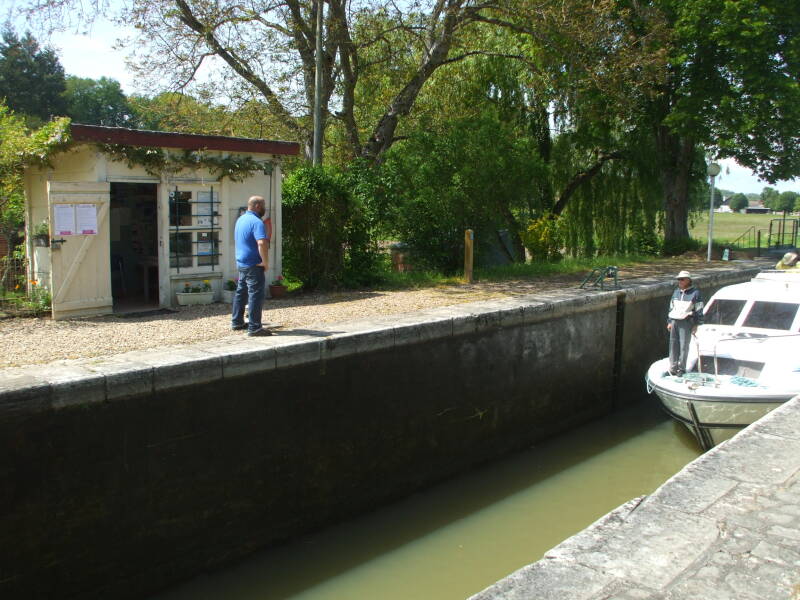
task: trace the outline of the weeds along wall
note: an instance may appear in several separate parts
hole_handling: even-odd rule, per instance
[[[48,380],[49,367],[2,380],[0,387],[0,533],[0,596],[4,598],[141,598],[170,584],[237,559],[259,549],[358,514],[610,412],[623,389],[642,397],[641,370],[620,365],[620,359],[641,361],[644,346],[657,358],[661,332],[643,316],[657,304],[666,305],[669,288],[628,300],[629,292],[570,292],[549,300],[527,298],[438,309],[329,331],[327,337],[275,338],[255,344],[204,346],[199,349],[127,355],[74,368],[69,377]],[[639,343],[629,351],[620,343]],[[636,334],[639,321],[649,323]]]

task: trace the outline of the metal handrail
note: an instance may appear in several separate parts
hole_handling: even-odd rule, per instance
[[[741,239],[746,239],[748,243],[748,247],[753,247],[750,243],[755,236],[755,225],[751,225],[748,229],[743,232],[740,236],[731,242],[730,241],[730,246],[736,246]]]

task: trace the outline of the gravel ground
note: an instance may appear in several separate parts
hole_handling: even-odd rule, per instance
[[[105,356],[129,351],[183,345],[209,340],[240,337],[244,334],[230,332],[230,304],[215,304],[206,306],[182,307],[173,313],[138,317],[111,316],[54,321],[42,318],[13,318],[0,321],[0,338],[2,342],[1,368],[53,362],[57,360]],[[292,295],[284,299],[266,301],[263,321],[278,324],[283,330],[310,329],[320,325],[495,298],[515,296],[577,286],[585,274],[546,277],[516,281],[489,282],[401,291],[366,291]],[[620,269],[620,279],[657,275],[673,276],[676,271],[700,263],[698,259],[680,259]]]

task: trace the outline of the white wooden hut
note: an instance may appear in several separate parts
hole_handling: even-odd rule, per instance
[[[176,305],[176,294],[186,286],[208,281],[218,300],[226,281],[237,278],[233,238],[234,223],[252,194],[265,197],[272,234],[268,282],[281,273],[281,189],[282,159],[299,153],[299,145],[291,142],[136,130],[73,124],[71,148],[53,157],[50,168],[29,168],[25,175],[26,225],[30,279],[51,291],[53,319],[171,306]],[[149,152],[171,161],[155,170],[153,163],[137,164],[135,158]],[[219,167],[235,163],[248,165],[245,175]],[[48,235],[34,235],[44,227]]]

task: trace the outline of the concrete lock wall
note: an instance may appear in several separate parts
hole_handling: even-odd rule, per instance
[[[362,512],[440,480],[610,412],[622,389],[641,389],[645,361],[662,356],[665,344],[651,342],[660,332],[670,284],[653,287],[645,283],[620,292],[576,291],[459,306],[348,324],[301,336],[209,343],[163,352],[140,352],[4,373],[0,380],[0,552],[0,598],[135,598],[279,541]],[[753,272],[733,269],[707,275],[706,284],[719,285],[748,279]]]

